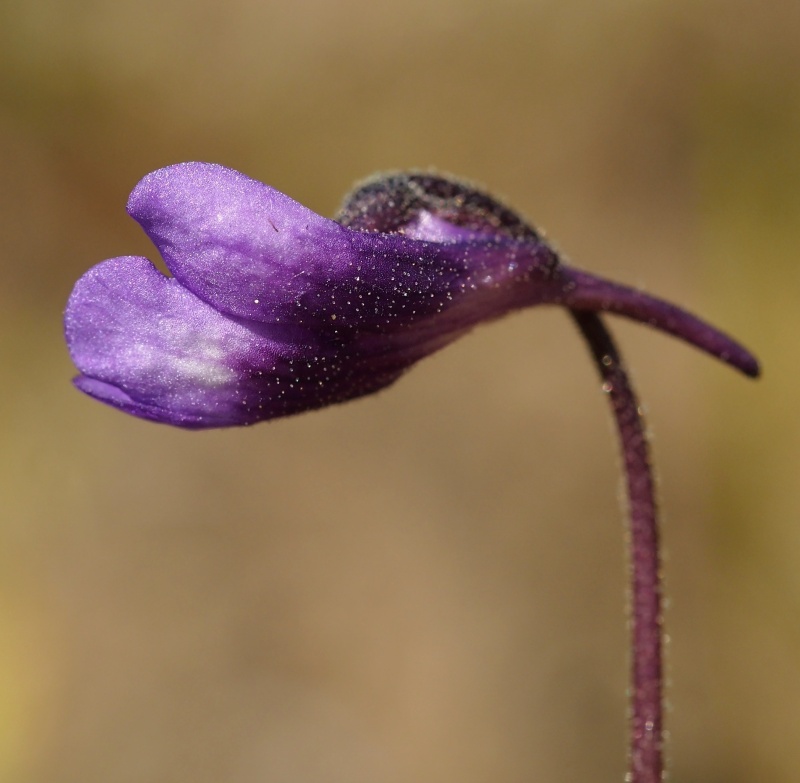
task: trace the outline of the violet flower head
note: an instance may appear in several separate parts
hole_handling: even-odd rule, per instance
[[[220,166],[190,162],[157,171],[144,178],[131,194],[127,209],[155,243],[173,277],[166,277],[144,257],[116,257],[93,268],[76,284],[65,314],[67,342],[80,374],[74,382],[85,393],[137,416],[190,429],[244,425],[352,399],[387,387],[417,361],[450,343],[475,325],[523,307],[545,304],[565,306],[588,344],[610,402],[620,440],[628,498],[631,581],[631,654],[629,782],[663,782],[663,698],[661,569],[655,492],[642,413],[617,349],[600,315],[607,312],[629,317],[682,338],[753,377],[760,371],[754,357],[731,338],[677,307],[646,294],[567,266],[530,225],[490,196],[454,180],[424,174],[402,174],[376,178],[352,193],[335,221],[322,218],[274,189]]]
[[[560,304],[574,311],[607,311],[631,317],[688,340],[751,375],[758,374],[754,357],[733,341],[682,310],[639,292],[565,266],[537,232],[492,198],[458,182],[430,175],[398,175],[374,179],[352,194],[336,220],[325,219],[281,193],[238,172],[214,164],[186,162],[148,174],[131,193],[127,209],[156,245],[173,277],[166,277],[145,257],[112,258],[91,269],[76,284],[65,313],[66,338],[79,374],[74,383],[88,395],[142,418],[194,429],[250,424],[356,398],[390,385],[417,361],[443,347],[479,323],[534,304]]]

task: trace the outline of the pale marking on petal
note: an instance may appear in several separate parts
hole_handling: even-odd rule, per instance
[[[190,379],[207,387],[223,386],[234,380],[236,375],[231,369],[213,361],[212,357],[207,357],[210,361],[197,358],[181,358],[173,361],[173,367],[182,379]]]
[[[223,363],[226,353],[233,347],[230,343],[232,336],[228,330],[205,327],[207,331],[203,334],[198,334],[194,326],[173,318],[164,318],[159,323],[159,344],[154,345],[143,341],[132,344],[129,349],[131,360],[144,369],[152,371],[165,370],[184,381],[191,381],[210,388],[222,386],[236,379],[236,373]]]

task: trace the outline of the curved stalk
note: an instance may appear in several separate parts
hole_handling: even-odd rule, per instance
[[[570,311],[588,345],[601,375],[603,391],[608,395],[620,440],[628,498],[631,595],[631,653],[629,783],[661,783],[663,775],[663,669],[662,596],[658,523],[654,484],[644,423],[638,401],[614,342],[599,315],[586,311]]]

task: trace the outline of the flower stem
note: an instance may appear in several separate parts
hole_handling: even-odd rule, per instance
[[[601,376],[603,389],[608,395],[621,445],[627,489],[630,526],[631,616],[632,671],[631,675],[629,783],[661,783],[663,775],[663,695],[661,582],[658,526],[654,484],[644,423],[638,401],[613,340],[600,317],[594,312],[572,310],[572,315],[588,344]]]

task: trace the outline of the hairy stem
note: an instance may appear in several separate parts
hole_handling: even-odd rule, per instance
[[[630,783],[661,783],[663,774],[662,655],[662,622],[659,535],[654,485],[644,424],[638,402],[614,342],[599,315],[586,311],[571,311],[574,318],[590,349],[601,376],[603,389],[608,395],[621,445],[627,490],[630,527],[631,612],[632,616],[631,640],[632,650],[629,778]]]

